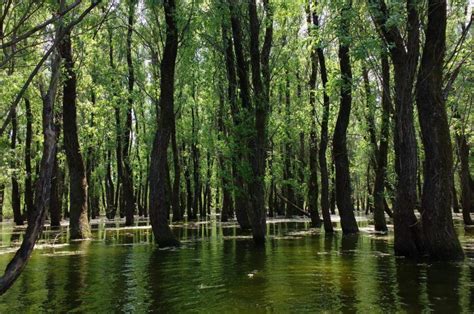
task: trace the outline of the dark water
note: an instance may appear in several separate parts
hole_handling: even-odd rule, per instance
[[[271,220],[268,225],[269,240],[264,250],[254,249],[250,236],[240,233],[233,223],[223,225],[214,221],[176,226],[173,229],[183,241],[183,248],[162,251],[154,246],[150,229],[141,222],[137,228],[128,229],[100,221],[93,229],[94,240],[67,244],[67,228],[57,231],[46,231],[24,272],[12,288],[0,299],[0,313],[47,312],[190,312],[361,312],[365,313],[437,311],[443,313],[474,313],[474,229],[464,230],[460,221],[456,221],[458,233],[469,258],[460,263],[433,263],[408,261],[393,256],[393,235],[383,236],[373,235],[369,227],[363,228],[359,236],[344,236],[339,232],[334,236],[326,236],[318,231],[309,229],[307,220]],[[14,229],[7,222],[0,226],[0,268],[4,267],[12,255],[11,251],[20,243],[22,230]],[[367,221],[359,224],[367,227]]]

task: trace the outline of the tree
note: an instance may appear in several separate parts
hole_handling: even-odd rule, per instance
[[[452,170],[453,166],[452,157],[452,148],[447,115],[443,93],[443,71],[446,40],[447,4],[445,0],[428,0],[428,22],[425,34],[425,41],[416,86],[416,100],[425,155],[424,168],[424,180],[421,204],[421,213],[426,250],[432,259],[462,259],[464,254],[454,228],[451,211]]]
[[[77,124],[77,110],[76,106],[77,98],[77,80],[74,68],[74,62],[72,52],[72,44],[70,35],[70,31],[68,31],[59,46],[59,51],[64,62],[63,104],[63,124],[64,144],[69,172],[70,198],[70,239],[85,239],[91,237],[90,228],[88,220],[87,193],[87,181],[84,162],[82,156],[78,137]]]
[[[349,24],[352,4],[350,0],[344,4],[341,13],[339,43],[339,59],[341,75],[340,91],[341,95],[340,107],[333,138],[333,153],[335,161],[336,173],[336,199],[337,205],[341,219],[341,225],[344,233],[347,234],[358,232],[358,227],[354,215],[354,210],[351,197],[351,185],[349,169],[349,164],[346,140],[346,133],[349,122],[351,109],[352,97],[351,93],[352,87],[352,74],[351,63],[349,53]]]
[[[161,72],[160,87],[161,92],[159,120],[153,143],[149,173],[150,187],[150,216],[153,232],[158,245],[161,246],[178,246],[179,242],[172,233],[168,223],[167,215],[170,209],[166,207],[166,180],[167,150],[169,143],[172,130],[172,122],[174,119],[174,83],[176,59],[178,47],[178,32],[175,18],[176,10],[176,5],[174,0],[164,0],[163,7],[165,12],[166,26],[166,36],[164,50],[160,68]]]

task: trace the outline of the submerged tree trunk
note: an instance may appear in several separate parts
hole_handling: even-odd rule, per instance
[[[308,207],[311,219],[311,226],[320,228],[321,222],[318,210],[318,176],[317,178],[318,151],[316,133],[316,121],[317,117],[316,112],[316,86],[318,58],[317,52],[316,43],[312,43],[311,56],[311,72],[309,82],[309,90],[310,88],[309,100],[311,108],[311,126],[309,138],[309,165],[310,175],[308,185]],[[316,16],[311,14],[314,12],[315,8],[309,7],[307,14],[308,27],[311,27],[311,20],[313,17],[313,23],[316,28],[318,23]],[[308,29],[309,33],[313,35],[312,29]]]
[[[330,99],[326,89],[327,87],[328,78],[325,57],[323,49],[319,43],[316,49],[318,59],[321,79],[323,88],[323,111],[321,123],[321,134],[318,158],[321,178],[321,198],[320,202],[324,225],[325,232],[332,233],[333,229],[331,220],[330,211],[329,183],[329,179],[326,154],[328,143],[328,127],[330,104]],[[309,20],[312,16],[312,21],[315,28],[319,30],[319,19],[314,6],[310,9],[311,14],[308,18]]]
[[[166,27],[166,37],[162,60],[160,68],[161,69],[160,88],[161,93],[160,98],[160,110],[158,127],[155,136],[151,156],[149,177],[150,183],[150,191],[149,210],[152,228],[157,243],[160,247],[169,246],[176,246],[180,244],[173,234],[168,224],[167,215],[170,209],[166,207],[166,180],[167,150],[170,140],[172,129],[172,122],[175,118],[174,111],[174,81],[176,60],[178,45],[178,32],[174,15],[175,13],[175,0],[164,0],[163,5],[165,13]]]
[[[447,6],[446,0],[428,0],[428,23],[426,31],[426,36],[416,89],[416,97],[419,115],[419,119],[425,155],[424,180],[421,204],[421,213],[426,249],[431,258],[440,259],[460,259],[464,257],[463,251],[453,225],[451,207],[452,170],[453,166],[452,155],[452,147],[447,116],[443,94],[443,70],[446,41]]]
[[[374,194],[374,217],[375,229],[376,231],[387,232],[387,227],[385,217],[385,203],[384,190],[387,164],[388,144],[390,129],[390,110],[391,106],[390,87],[390,68],[387,56],[383,52],[381,56],[382,68],[382,116],[380,140],[377,156],[374,189],[373,196]]]
[[[394,68],[395,110],[395,132],[394,136],[395,158],[395,168],[397,175],[397,181],[394,208],[395,254],[404,256],[417,257],[423,254],[421,227],[414,213],[417,198],[416,191],[417,157],[417,147],[413,116],[413,88],[419,52],[419,19],[415,0],[407,0],[407,27],[408,33],[406,43],[398,28],[386,22],[389,17],[388,9],[383,0],[371,0],[374,21],[378,28],[383,38],[388,44]]]
[[[63,114],[64,144],[69,171],[70,187],[70,239],[85,239],[91,237],[90,228],[88,220],[87,193],[88,188],[84,163],[80,149],[77,127],[76,90],[77,81],[72,53],[71,37],[69,32],[64,37],[59,46],[59,50],[64,62],[65,69],[63,87]]]
[[[264,192],[264,179],[266,162],[267,130],[267,123],[269,108],[268,98],[269,70],[268,62],[271,47],[273,30],[272,25],[272,11],[267,0],[263,0],[266,16],[266,31],[264,43],[261,52],[259,41],[259,22],[257,14],[257,9],[256,0],[249,0],[248,10],[250,30],[250,58],[254,96],[255,118],[255,129],[256,133],[250,142],[251,152],[250,157],[250,164],[252,169],[253,177],[249,185],[249,189],[251,208],[249,214],[254,242],[258,245],[262,245],[265,243],[266,225],[266,216]],[[262,82],[262,69],[264,78],[265,82]]]
[[[123,167],[122,189],[123,211],[125,215],[125,225],[130,226],[134,224],[135,202],[133,179],[133,174],[130,159],[130,151],[132,131],[132,118],[133,96],[133,92],[135,81],[134,71],[132,59],[132,38],[135,9],[135,0],[131,0],[129,5],[126,46],[126,54],[128,73],[128,94],[126,115],[125,124],[123,132],[123,145],[122,149]]]
[[[343,233],[348,234],[358,232],[358,227],[355,218],[351,195],[351,186],[346,138],[347,138],[347,129],[349,122],[351,109],[352,97],[351,93],[352,87],[352,72],[349,53],[349,44],[346,37],[349,35],[349,15],[351,11],[351,1],[349,0],[349,4],[345,4],[341,12],[341,32],[345,35],[340,37],[339,50],[339,58],[341,74],[341,98],[339,112],[334,133],[333,142],[333,154],[335,159],[336,173],[336,200],[341,222]]]
[[[57,55],[53,54],[51,65],[51,81],[47,92],[42,92],[43,108],[42,115],[43,137],[43,153],[39,175],[39,179],[36,185],[34,208],[32,223],[28,225],[21,245],[7,266],[2,277],[0,277],[0,296],[14,283],[14,281],[18,278],[25,266],[32,252],[34,245],[42,230],[49,202],[53,164],[54,162],[56,146],[56,137],[53,124],[54,104],[59,77],[60,67],[60,59]]]

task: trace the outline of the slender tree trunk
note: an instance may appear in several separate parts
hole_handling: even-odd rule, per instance
[[[285,102],[286,134],[286,142],[284,148],[284,171],[285,191],[284,195],[288,202],[286,202],[286,216],[291,217],[299,212],[297,210],[294,206],[295,202],[295,194],[293,186],[293,182],[294,176],[292,170],[292,159],[293,155],[291,135],[290,130],[292,126],[291,117],[290,87],[290,82],[288,70],[286,70]],[[317,214],[317,205],[316,207],[316,216]]]
[[[53,168],[51,186],[50,210],[50,223],[52,227],[58,227],[61,225],[62,213],[62,193],[64,182],[64,173],[60,167],[58,157],[57,159],[57,154],[60,149],[58,143],[57,146],[54,161]],[[61,130],[61,126],[62,114],[56,114],[54,124],[55,131],[56,137],[56,143],[60,142],[59,141]]]
[[[341,36],[339,46],[339,57],[341,73],[341,101],[333,139],[333,154],[335,159],[336,173],[336,200],[341,222],[343,233],[348,234],[358,232],[358,227],[354,215],[354,209],[351,197],[351,185],[349,169],[349,164],[346,140],[346,133],[349,122],[351,109],[352,97],[351,93],[352,87],[352,72],[347,39]],[[347,37],[349,33],[349,15],[351,11],[351,1],[343,7],[341,14],[341,32]]]
[[[25,149],[25,203],[26,211],[27,215],[33,211],[34,201],[33,189],[32,182],[32,177],[31,154],[31,148],[33,133],[32,125],[33,119],[30,102],[28,98],[25,98],[25,104],[26,126]]]
[[[14,221],[16,225],[23,225],[24,221],[23,220],[23,216],[21,212],[21,198],[20,194],[18,181],[15,172],[11,178],[11,201],[13,212],[14,217]],[[11,136],[11,148],[14,152],[16,148],[17,134],[17,115],[16,108],[13,112],[11,122],[12,127]],[[17,162],[12,160],[11,167],[15,170],[17,167]]]
[[[132,0],[129,5],[126,46],[126,54],[128,73],[128,94],[125,126],[123,132],[123,136],[122,159],[123,157],[122,197],[124,206],[123,211],[126,217],[125,224],[126,226],[130,226],[134,224],[135,200],[133,180],[133,175],[130,158],[130,151],[132,131],[132,119],[133,97],[133,92],[135,81],[134,69],[133,65],[131,48],[132,44],[132,38],[134,21],[135,7],[135,2],[137,1]]]
[[[64,61],[65,71],[65,77],[63,85],[63,114],[64,144],[69,171],[70,185],[70,239],[82,239],[89,238],[91,234],[88,219],[87,196],[88,188],[84,163],[80,149],[77,130],[76,87],[77,84],[72,53],[72,47],[70,33],[66,34],[59,47],[60,54]]]
[[[158,127],[154,139],[150,165],[150,199],[149,203],[152,228],[156,241],[159,246],[175,246],[179,245],[179,241],[174,236],[168,224],[167,214],[169,210],[166,206],[166,178],[167,150],[170,140],[172,129],[172,122],[175,118],[174,113],[174,84],[175,68],[178,45],[178,33],[174,16],[175,12],[175,0],[164,0],[163,5],[165,13],[166,27],[166,37],[161,66],[160,91],[161,89],[160,102],[160,111]]]
[[[311,126],[309,140],[309,165],[310,175],[308,185],[308,206],[311,218],[311,226],[320,228],[321,222],[318,210],[318,179],[317,175],[318,151],[316,133],[316,95],[315,97],[316,89],[316,83],[318,67],[318,59],[316,43],[313,43],[313,46],[311,50],[311,72],[309,82],[309,87],[310,91],[309,100],[311,108]],[[318,24],[317,17],[313,15],[314,7],[308,6],[307,18],[308,26],[310,27],[312,18],[317,20],[313,20],[313,25],[317,27]],[[309,31],[310,35],[313,36],[313,32],[310,28]]]
[[[321,178],[321,208],[323,219],[325,232],[332,234],[333,230],[330,213],[331,207],[329,193],[329,179],[326,154],[328,143],[328,127],[330,104],[330,99],[326,89],[328,78],[324,52],[320,44],[316,49],[319,64],[321,80],[323,87],[323,111],[321,125],[321,134],[319,152],[318,158]],[[319,30],[319,19],[314,6],[311,10],[311,13],[313,24]]]
[[[388,58],[383,52],[381,56],[382,68],[382,116],[380,140],[377,158],[374,188],[374,217],[375,229],[376,231],[387,232],[387,229],[385,217],[385,203],[384,190],[387,164],[388,142],[390,131],[390,112],[391,108],[390,85],[390,68]]]

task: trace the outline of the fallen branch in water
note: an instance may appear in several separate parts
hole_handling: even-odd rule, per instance
[[[286,203],[292,206],[296,209],[302,214],[308,217],[311,217],[310,213],[301,208],[297,205],[290,201],[280,194],[278,193],[276,193],[277,196]]]

